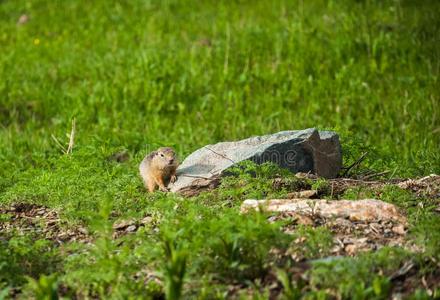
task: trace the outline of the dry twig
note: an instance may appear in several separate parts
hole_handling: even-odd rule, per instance
[[[73,148],[74,141],[75,129],[75,118],[73,118],[72,121],[72,126],[71,133],[69,137],[69,143],[68,148],[65,153],[66,154],[71,153]]]
[[[366,176],[363,177],[362,180],[365,180],[380,176],[385,175],[390,173],[390,171],[388,170],[386,171],[385,171],[373,174]]]
[[[70,135],[68,134],[65,135],[69,138],[69,142],[67,150],[56,137],[52,133],[51,136],[52,138],[55,142],[61,149],[61,151],[65,154],[71,153],[73,148],[74,143],[75,129],[75,120],[73,117],[72,122],[72,127]]]
[[[353,168],[361,163],[365,158],[368,153],[369,152],[364,152],[358,160],[348,167],[347,168],[343,175],[342,175],[343,177],[346,176],[349,171]]]

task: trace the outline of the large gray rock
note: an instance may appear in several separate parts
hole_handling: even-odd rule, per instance
[[[301,172],[310,172],[326,178],[332,178],[337,176],[342,166],[342,159],[338,134],[334,132],[321,131],[311,128],[305,130],[285,131],[269,135],[254,137],[234,142],[223,142],[201,148],[189,155],[178,168],[177,173],[178,178],[176,182],[168,186],[172,192],[181,192],[190,189],[208,187],[215,184],[221,176],[225,174],[227,169],[244,160],[250,160],[259,164],[269,161],[276,163],[282,168],[287,169],[294,173]]]

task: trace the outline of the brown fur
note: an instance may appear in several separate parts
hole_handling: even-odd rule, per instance
[[[165,186],[170,182],[174,182],[178,179],[175,174],[179,163],[178,158],[173,149],[169,147],[162,147],[157,150],[150,153],[143,159],[139,167],[140,174],[143,179],[145,187],[147,188],[149,192],[152,192],[158,188],[162,191],[168,191],[168,188]]]

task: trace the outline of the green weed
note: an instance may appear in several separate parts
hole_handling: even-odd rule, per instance
[[[393,271],[396,266],[398,266],[407,259],[409,254],[403,250],[395,248],[382,248],[376,253],[367,254],[361,255],[357,258],[344,258],[332,260],[331,262],[317,262],[310,271],[310,285],[313,290],[317,290],[328,289],[343,299],[385,299],[389,297],[392,287],[388,277],[380,274],[388,274]]]
[[[333,245],[333,240],[332,235],[329,229],[324,227],[320,227],[313,229],[310,227],[299,226],[296,235],[302,242],[293,244],[291,250],[297,253],[299,257],[303,257],[309,259],[321,257],[325,257],[328,253],[330,249]]]
[[[58,269],[62,268],[62,264],[58,250],[52,242],[43,239],[39,239],[36,234],[26,234],[21,236],[17,234],[8,240],[4,240],[0,235],[0,286],[11,286],[17,288],[27,281],[26,277],[38,278],[42,275],[46,274],[50,274]]]
[[[305,280],[301,279],[300,279],[294,285],[293,281],[292,274],[288,272],[281,269],[276,269],[277,274],[278,278],[282,284],[284,289],[283,298],[281,299],[287,299],[296,300],[301,299],[304,295],[305,293],[303,291],[306,285],[306,284]]]
[[[39,279],[37,280],[29,277],[29,286],[33,291],[35,295],[35,299],[40,300],[55,300],[59,299],[57,289],[58,279],[56,273],[49,276],[41,275]]]
[[[162,242],[162,246],[164,251],[165,261],[163,269],[163,276],[165,277],[166,285],[165,291],[166,299],[175,300],[181,299],[183,285],[186,268],[187,255],[184,248],[175,246],[173,240],[171,236],[167,234],[163,234],[161,238]]]

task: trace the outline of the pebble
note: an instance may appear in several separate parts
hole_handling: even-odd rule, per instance
[[[134,225],[129,225],[131,226],[127,227],[126,231],[128,232],[132,232],[136,231],[137,227]]]

